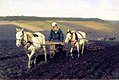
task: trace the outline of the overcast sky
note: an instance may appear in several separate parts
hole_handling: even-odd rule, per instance
[[[73,17],[90,18],[99,18],[109,20],[119,20],[119,0],[0,0],[0,16],[20,16],[22,15],[27,16],[31,16],[48,17]]]

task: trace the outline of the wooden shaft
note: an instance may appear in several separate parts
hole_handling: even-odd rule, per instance
[[[47,42],[44,44],[41,45],[44,46],[51,45],[55,45],[59,44],[64,45],[64,43],[62,42]]]

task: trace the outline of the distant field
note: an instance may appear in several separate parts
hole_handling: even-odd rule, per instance
[[[89,21],[84,21],[86,22],[82,21],[62,21],[58,20],[55,22],[58,22],[58,26],[62,29],[64,30],[62,31],[66,32],[67,29],[76,29],[70,26],[72,25],[76,25],[77,27],[80,26],[78,27],[83,26],[85,28],[89,28],[94,30],[103,31],[110,32],[114,30],[114,28],[112,27],[107,27],[111,25],[110,24],[105,22],[106,23],[101,23]],[[47,30],[49,31],[52,27],[51,25],[52,21],[48,20],[44,21],[27,21],[21,20],[23,21],[12,21],[11,23],[16,25],[24,27],[28,29],[30,29],[34,31],[38,31]],[[69,26],[68,26],[62,23],[68,23],[71,25]]]
[[[9,22],[12,24],[23,27],[27,29],[29,29],[33,31],[50,31],[50,29],[52,29],[51,23],[53,22],[51,21],[47,20],[49,21],[15,21]],[[66,32],[69,28],[70,30],[70,27],[64,25],[60,23],[59,22],[61,21],[56,21],[58,22],[58,26],[64,31],[62,32]]]
[[[55,20],[58,24],[58,25],[62,30],[65,35],[68,29],[73,30],[71,29],[76,30],[80,30],[85,32],[88,33],[88,35],[87,33],[89,39],[94,39],[94,40],[100,37],[115,37],[113,36],[117,37],[117,40],[119,40],[118,36],[119,32],[118,23],[108,22],[101,22],[85,21],[71,21],[59,20]],[[49,32],[52,28],[51,23],[54,21],[50,20],[44,20],[30,21],[24,20],[21,20],[17,21],[10,21],[10,23],[24,28],[34,31],[47,31]]]
[[[101,23],[90,21],[85,21],[87,22],[81,21],[70,21],[67,23],[73,24],[79,26],[83,26],[83,27],[92,29],[100,31],[104,31],[109,32],[114,30],[114,28],[108,27],[109,25],[109,23]]]

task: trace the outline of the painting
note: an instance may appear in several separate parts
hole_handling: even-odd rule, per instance
[[[119,5],[119,0],[0,0],[0,79],[57,79],[119,79],[119,8],[118,3]],[[29,55],[34,54],[32,55],[38,55],[34,53],[28,53],[30,49],[34,49],[34,45],[36,40],[40,40],[43,38],[37,39],[40,35],[34,33],[38,33],[44,34],[46,43],[42,45],[37,41],[38,47],[39,45],[41,49],[45,44],[46,52],[46,56],[42,55],[43,50],[39,50],[40,55],[36,56],[36,63],[32,64],[32,68],[28,69],[29,62],[29,57],[31,57],[31,63],[34,57]],[[83,40],[81,39],[85,39],[84,49],[83,53],[78,58],[77,53],[78,55],[77,47],[75,47],[75,43],[76,44],[82,45],[79,43]],[[27,42],[24,38],[23,32],[30,32],[33,36],[26,36],[33,40]],[[18,37],[23,37],[23,38],[18,39],[16,35],[18,31],[15,29],[24,30],[20,32],[22,35]],[[77,35],[79,30],[85,33],[85,37],[80,37]],[[21,40],[24,42],[19,42],[22,44],[26,42],[22,47],[17,47],[17,42]],[[73,48],[72,53],[73,57],[70,55],[72,43],[73,43]],[[71,39],[66,45],[65,38]],[[60,40],[58,41],[54,40],[54,37],[51,36],[54,36]],[[55,53],[51,59],[51,52]],[[65,36],[69,33],[71,33],[71,36]],[[79,53],[81,53],[81,47],[79,47]],[[47,61],[44,60],[44,57],[47,57]],[[55,25],[51,23],[55,21]],[[83,35],[80,32],[79,34],[81,36]],[[52,38],[49,40],[49,35]],[[53,48],[51,51],[51,44]],[[58,32],[59,29],[62,32]],[[51,33],[52,30],[55,33]],[[48,43],[52,40],[52,43]],[[61,41],[61,36],[63,37]],[[61,47],[62,49],[57,48]],[[56,28],[55,30],[55,26],[57,26]],[[37,52],[36,50],[35,48],[35,52]]]

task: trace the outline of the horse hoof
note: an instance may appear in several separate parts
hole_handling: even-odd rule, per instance
[[[28,66],[28,70],[31,70],[31,66]]]
[[[28,65],[28,70],[30,70],[34,67],[34,63],[32,63],[29,67]]]
[[[72,59],[75,57],[71,56]]]
[[[36,63],[37,62],[34,62],[34,66]]]
[[[44,61],[47,62],[47,60]]]
[[[78,55],[78,59],[80,56],[81,55]]]

